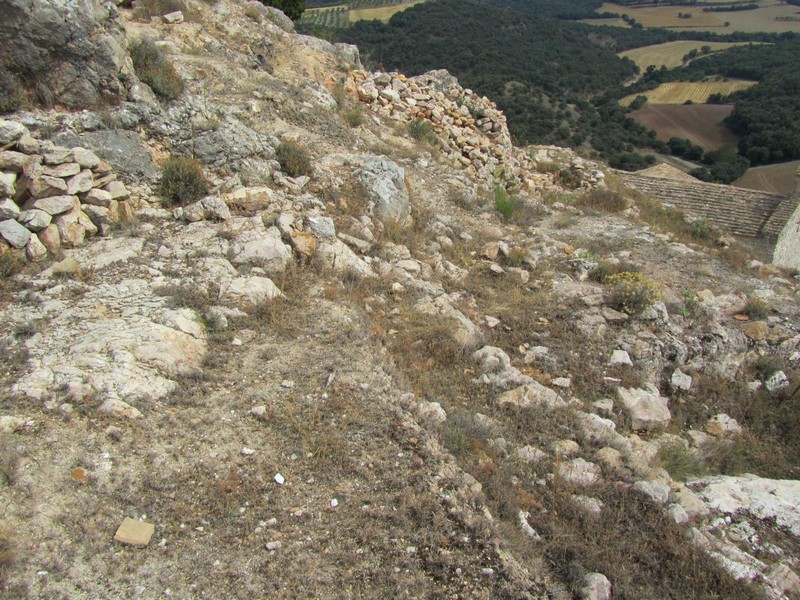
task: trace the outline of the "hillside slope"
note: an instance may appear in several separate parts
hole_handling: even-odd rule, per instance
[[[116,103],[76,112],[28,107],[1,119],[0,342],[0,588],[4,597],[353,598],[798,598],[798,327],[797,282],[701,222],[690,222],[619,185],[611,171],[557,147],[516,148],[498,107],[439,70],[416,77],[361,70],[356,49],[295,34],[287,18],[254,2],[186,2],[179,18],[123,8],[113,19],[127,50],[119,65],[126,86]],[[168,61],[185,87],[170,101],[155,95],[132,69],[131,51],[142,37],[154,40],[163,74]],[[160,181],[175,156],[194,156],[208,179],[208,196],[169,204]]]

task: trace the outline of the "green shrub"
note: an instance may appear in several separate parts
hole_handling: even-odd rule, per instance
[[[171,205],[183,205],[198,199],[208,194],[208,184],[200,164],[194,158],[171,157],[162,166],[162,174],[160,184],[162,197]]]
[[[13,73],[0,66],[0,114],[13,112],[19,109],[22,105],[23,99],[22,92],[22,88],[18,79]]]
[[[707,473],[708,467],[697,453],[690,450],[683,443],[677,442],[661,445],[658,452],[657,459],[660,466],[667,470],[671,477],[677,481],[686,481],[688,478],[701,476]]]
[[[137,76],[152,89],[154,93],[163,98],[169,100],[177,99],[184,90],[184,83],[172,65],[152,39],[148,38],[141,38],[130,45],[129,50]]]
[[[655,282],[640,272],[622,272],[607,277],[605,283],[611,288],[609,296],[609,304],[614,308],[629,315],[640,314],[660,299],[661,295]]]
[[[508,195],[507,191],[501,185],[495,185],[494,190],[494,205],[496,210],[506,218],[510,218],[517,206],[517,203],[514,197]]]
[[[711,238],[712,234],[712,230],[711,226],[707,223],[701,220],[696,220],[690,223],[690,235],[694,238],[700,240],[706,240]]]
[[[275,159],[280,163],[282,171],[292,177],[304,175],[311,175],[312,171],[312,166],[310,158],[306,150],[296,142],[292,141],[281,142],[276,149],[275,154]]]
[[[677,312],[685,318],[691,317],[697,313],[700,304],[695,293],[690,291],[685,291],[682,296],[683,303],[678,307]]]
[[[433,135],[432,124],[428,121],[415,119],[408,124],[407,129],[410,136],[414,139],[420,141],[430,141]]]

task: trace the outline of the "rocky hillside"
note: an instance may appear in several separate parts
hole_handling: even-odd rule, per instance
[[[5,3],[0,38],[18,44],[2,71],[12,109],[0,123],[0,514],[0,591],[8,598],[309,598],[800,598],[799,311],[794,276],[754,259],[722,233],[626,188],[603,167],[553,147],[515,148],[496,106],[438,70],[418,77],[363,71],[355,48],[296,34],[283,13],[239,0],[113,3],[48,1],[32,5]],[[63,42],[63,22],[79,28]]]

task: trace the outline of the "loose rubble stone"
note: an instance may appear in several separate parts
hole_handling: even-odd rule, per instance
[[[271,279],[265,277],[255,276],[248,277],[240,277],[233,279],[223,291],[223,298],[229,299],[239,304],[243,304],[245,308],[250,309],[263,305],[266,302],[281,295],[281,292]]]
[[[318,245],[317,239],[311,234],[305,231],[300,231],[292,230],[289,234],[290,243],[296,252],[303,258],[307,259],[314,255],[317,249]]]
[[[269,274],[280,273],[284,271],[292,256],[291,248],[283,243],[279,232],[276,227],[265,231],[262,226],[253,230],[244,232],[235,239],[232,246],[232,263],[237,264],[247,264],[263,268]]]
[[[670,487],[663,483],[656,481],[638,481],[634,483],[633,488],[645,495],[657,504],[665,504],[669,501]]]
[[[705,430],[711,435],[721,437],[730,434],[738,434],[742,433],[742,428],[735,419],[724,413],[720,413],[706,421]]]
[[[627,352],[623,350],[617,349],[612,352],[612,355],[608,365],[612,366],[617,365],[621,365],[634,366]]]
[[[384,223],[393,222],[405,227],[411,223],[411,206],[408,196],[404,170],[395,163],[383,156],[370,156],[365,159],[363,168],[358,175],[369,199],[375,203],[375,215]]]
[[[20,213],[20,209],[18,205],[10,199],[6,198],[0,198],[0,220],[11,219],[18,219]]]
[[[17,174],[13,172],[4,172],[0,171],[0,197],[6,196],[7,197],[14,197],[16,189],[15,186],[17,178]]]
[[[114,536],[114,540],[121,543],[137,546],[147,546],[149,543],[155,530],[155,525],[143,521],[139,521],[126,517],[117,530]]]
[[[436,402],[418,401],[415,411],[419,418],[433,425],[439,425],[445,422],[447,418],[447,415],[440,403]]]
[[[690,390],[692,385],[693,379],[692,377],[688,375],[683,373],[680,369],[676,369],[673,373],[671,377],[671,384],[673,388],[686,391]]]
[[[606,576],[600,573],[588,573],[585,578],[585,584],[581,591],[581,600],[612,600],[612,587],[610,582]]]
[[[54,196],[67,195],[67,184],[64,179],[42,175],[33,179],[28,186],[28,190],[32,198],[36,199]]]
[[[317,239],[323,242],[334,243],[336,240],[336,232],[333,220],[329,217],[315,216],[306,217],[306,225],[309,232]]]
[[[547,453],[537,448],[528,445],[518,448],[516,454],[519,459],[527,463],[535,463],[540,462],[548,457]]]
[[[566,462],[560,463],[557,467],[557,474],[568,483],[583,487],[592,485],[598,482],[601,477],[601,470],[599,466],[580,458],[576,458]]]
[[[508,391],[498,396],[496,400],[499,405],[510,404],[524,408],[532,406],[545,406],[551,408],[565,406],[566,402],[557,392],[535,381]]]
[[[26,204],[26,210],[40,210],[52,216],[63,214],[80,206],[80,203],[77,197],[73,195],[62,195],[58,196],[44,197],[32,201]]]
[[[777,371],[769,377],[765,383],[766,389],[770,392],[775,392],[789,385],[788,379],[786,375],[783,371]]]
[[[564,440],[558,440],[552,443],[551,448],[554,455],[561,458],[566,457],[573,456],[579,453],[581,449],[579,444],[573,440],[566,439]]]
[[[618,388],[617,392],[619,401],[631,417],[633,430],[653,430],[662,428],[669,424],[671,416],[668,406],[668,399],[660,396],[658,389],[650,384],[647,390],[632,388]]]
[[[14,220],[7,220],[3,221],[0,221],[0,237],[6,241],[12,246],[16,248],[24,248],[27,244],[31,236],[31,232],[26,228]]]
[[[345,244],[338,239],[335,243],[331,244],[323,242],[318,245],[315,255],[315,260],[324,268],[330,269],[341,272],[352,273],[361,277],[376,277],[370,266],[359,257]]]
[[[29,240],[26,246],[26,255],[28,259],[33,262],[37,262],[46,258],[48,254],[47,248],[44,246],[35,233],[31,233]]]
[[[5,146],[17,140],[28,132],[27,128],[23,125],[14,121],[0,119],[0,146]]]
[[[510,357],[500,348],[489,346],[485,346],[472,354],[473,361],[478,363],[481,376],[478,380],[482,383],[490,384],[498,387],[505,388],[515,385],[534,383],[531,377],[522,374],[517,368],[511,366]]]

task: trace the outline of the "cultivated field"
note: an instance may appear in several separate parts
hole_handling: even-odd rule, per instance
[[[623,106],[627,106],[639,95],[644,95],[648,97],[648,102],[656,104],[682,104],[688,101],[699,103],[703,103],[713,94],[718,93],[727,94],[749,88],[757,82],[742,80],[730,80],[724,81],[676,82],[669,82],[662,84],[655,89],[639,94],[630,94],[619,101]]]
[[[373,8],[350,9],[350,21],[353,22],[360,20],[371,20],[375,19],[383,21],[387,21],[395,14],[427,0],[414,0],[398,4],[390,5]]]
[[[610,3],[605,3],[597,9],[597,13],[612,12],[620,14],[627,14],[645,27],[660,27],[679,30],[693,29],[726,33],[734,31],[753,32],[800,32],[800,21],[794,20],[785,21],[775,19],[800,17],[800,7],[782,3],[778,0],[758,0],[759,8],[751,11],[719,12],[703,12],[700,6],[670,6],[628,7]],[[692,18],[679,18],[678,13],[690,13]]]
[[[349,10],[347,6],[336,5],[337,6],[306,10],[303,14],[302,21],[319,26],[340,28],[347,27],[349,23]]]
[[[682,58],[694,49],[698,51],[705,46],[709,46],[712,52],[719,52],[738,45],[746,45],[746,43],[707,42],[688,40],[681,40],[637,48],[620,53],[619,56],[631,59],[643,71],[650,65],[654,65],[658,68],[663,65],[669,68],[679,67],[684,64]]]
[[[726,144],[735,144],[739,141],[736,136],[727,129],[722,122],[733,110],[733,105],[706,105],[702,104],[690,105],[662,104],[648,104],[642,108],[631,113],[630,116],[639,123],[655,131],[659,139],[666,141],[673,137],[687,139],[707,150],[715,150]]]
[[[788,194],[792,192],[796,184],[797,178],[796,174],[800,166],[800,160],[791,162],[755,167],[750,169],[740,178],[734,181],[732,185],[743,188],[777,193],[784,194]]]
[[[302,18],[302,22],[314,25],[343,28],[354,22],[361,20],[375,20],[388,21],[391,16],[426,0],[412,0],[408,2],[399,2],[395,0],[354,0],[346,4],[305,10]]]
[[[591,25],[602,26],[612,26],[619,27],[630,28],[630,25],[621,18],[597,19],[583,19],[579,20],[579,22]]]

